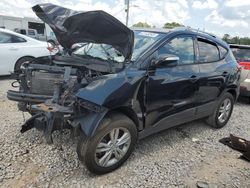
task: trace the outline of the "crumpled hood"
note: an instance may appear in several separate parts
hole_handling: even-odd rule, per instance
[[[116,49],[124,56],[126,60],[130,59],[132,54],[133,47],[134,41],[134,32],[127,27],[118,20],[109,14],[101,10],[84,12],[76,11],[48,3],[49,4],[40,4],[33,7],[32,8],[36,15],[42,20],[50,26],[54,32],[59,43],[65,48],[70,49],[73,44],[83,42],[100,43],[112,45]]]

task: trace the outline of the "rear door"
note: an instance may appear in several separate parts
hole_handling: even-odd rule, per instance
[[[223,90],[226,86],[225,84],[230,74],[230,68],[224,58],[227,52],[227,50],[221,46],[218,45],[214,42],[201,37],[197,37],[197,40],[198,56],[197,60],[200,68],[200,81],[199,102],[201,105],[198,110],[198,114],[203,115],[209,115],[213,111],[215,102]]]
[[[146,126],[150,126],[154,123],[161,130],[187,121],[194,118],[196,104],[196,95],[199,90],[198,78],[199,72],[199,66],[195,64],[195,60],[194,39],[192,35],[180,35],[171,39],[164,45],[157,50],[153,56],[157,59],[158,56],[165,54],[169,54],[173,55],[178,56],[180,60],[178,65],[174,67],[163,67],[165,66],[158,67],[154,70],[149,70],[149,75],[147,87]]]

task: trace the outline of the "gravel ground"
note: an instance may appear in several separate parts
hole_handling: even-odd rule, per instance
[[[250,140],[250,110],[249,105],[245,102],[240,102],[236,104],[231,119],[225,128],[218,130],[212,129],[201,121],[192,122],[160,133],[139,141],[134,152],[127,162],[119,169],[112,173],[100,176],[91,175],[78,160],[75,152],[76,148],[77,139],[71,139],[68,131],[63,133],[61,138],[58,133],[54,132],[54,145],[48,145],[44,143],[40,131],[32,130],[20,135],[20,124],[23,123],[23,114],[17,110],[16,103],[6,99],[6,92],[10,87],[11,80],[0,80],[0,117],[1,121],[0,132],[0,187],[196,187],[197,181],[206,182],[212,187],[250,187],[250,163],[238,158],[241,154],[219,143],[219,139],[227,136],[232,133]],[[28,113],[24,117],[29,118]]]

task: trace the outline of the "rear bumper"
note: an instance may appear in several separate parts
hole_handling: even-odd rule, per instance
[[[17,91],[11,90],[10,89],[7,93],[7,98],[10,100],[21,102],[36,103],[42,103],[46,101],[48,99],[54,98],[52,97],[54,96],[44,95],[32,94],[22,93]]]

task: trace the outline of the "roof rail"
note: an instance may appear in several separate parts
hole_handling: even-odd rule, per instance
[[[183,30],[181,31],[185,30],[192,31],[198,33],[206,34],[211,36],[215,38],[217,38],[215,35],[201,30],[199,29],[200,28],[196,29],[186,26],[182,26],[184,27],[177,27],[173,29],[178,30]]]
[[[211,36],[215,38],[217,38],[215,35],[201,30],[199,29],[200,28],[196,29],[190,27],[186,27],[187,29],[188,30],[198,33],[206,34]]]

